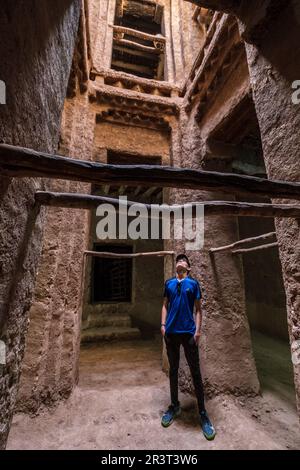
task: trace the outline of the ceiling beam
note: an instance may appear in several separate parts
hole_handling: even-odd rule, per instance
[[[182,205],[175,205],[177,209],[180,208],[184,209],[188,207],[192,208],[194,215],[197,214],[195,210],[197,206],[204,206],[204,216],[216,216],[214,215],[229,216],[268,217],[272,218],[274,217],[287,218],[291,217],[300,218],[300,205],[284,204],[251,203],[230,201],[203,201],[201,202],[193,202]],[[127,207],[134,205],[140,205],[151,211],[152,205],[127,200],[123,202],[119,199],[107,197],[84,194],[68,193],[62,193],[42,191],[35,192],[35,199],[38,204],[54,207],[64,207],[68,208],[92,210],[96,208],[101,204],[106,203],[118,208],[123,205]],[[172,205],[168,207],[172,208]]]
[[[67,157],[40,152],[21,147],[17,147],[5,144],[0,144],[0,165],[1,175],[11,177],[39,177],[87,182],[97,184],[111,184],[139,186],[152,186],[187,189],[205,190],[230,193],[234,195],[245,194],[252,194],[274,198],[300,199],[300,182],[272,180],[230,173],[154,165],[113,165],[90,161],[79,160]]]

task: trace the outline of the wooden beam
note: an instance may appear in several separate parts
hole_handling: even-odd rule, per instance
[[[153,90],[159,90],[162,96],[170,97],[172,92],[180,92],[181,88],[178,86],[165,81],[159,81],[152,79],[146,79],[110,69],[111,70],[102,70],[92,69],[91,74],[94,80],[97,76],[104,78],[106,84],[111,85],[120,80],[127,86],[125,87],[131,87],[135,85],[139,85],[143,88],[147,89],[149,94]],[[163,98],[164,103],[175,104],[170,100]],[[147,99],[148,100],[150,99],[158,101],[153,95],[149,95]],[[102,87],[101,92],[105,91]],[[162,99],[160,96],[159,100]]]
[[[125,34],[139,38],[147,41],[158,42],[164,44],[165,44],[166,40],[164,36],[158,35],[154,35],[146,33],[130,28],[109,24],[109,26],[113,28],[114,32]]]
[[[173,251],[164,251],[152,252],[130,253],[132,254],[122,253],[103,252],[89,251],[88,250],[84,252],[84,255],[103,258],[129,258],[150,257],[157,257],[168,256],[172,256],[176,253]]]
[[[251,203],[224,201],[204,201],[202,202],[193,202],[189,204],[181,205],[176,205],[176,207],[191,207],[195,211],[196,207],[203,205],[205,215],[239,216],[276,217],[289,217],[300,218],[300,205],[280,204],[271,204]],[[39,191],[35,194],[35,201],[40,204],[49,206],[82,209],[96,209],[100,204],[107,203],[111,204],[115,207],[119,207],[119,199],[102,196],[96,196],[84,194],[62,193]],[[141,204],[151,211],[152,205],[127,200],[128,207],[134,204]]]
[[[113,60],[112,62],[112,66],[128,70],[135,72],[139,72],[151,76],[153,75],[153,70],[151,67],[135,64],[131,64],[131,63],[120,60]]]
[[[124,39],[118,39],[114,38],[114,43],[119,45],[120,46],[126,47],[127,46],[139,51],[147,53],[160,55],[163,52],[158,49],[154,48],[156,47],[147,46],[137,43],[136,42]],[[123,50],[128,54],[136,54],[136,52],[131,49],[120,49]],[[115,46],[114,45],[114,50],[119,50],[120,48],[119,49]]]
[[[223,246],[216,248],[212,248],[208,251],[211,253],[229,251],[233,249],[244,245],[253,242],[265,240],[276,237],[276,232],[271,232],[259,236],[243,239],[229,245]]]
[[[253,247],[245,249],[234,250],[233,249],[232,254],[243,254],[252,252],[257,251],[263,250],[278,246],[278,242],[273,242],[275,243],[266,244]]]
[[[207,190],[221,192],[227,192],[235,194],[246,193],[276,198],[300,199],[300,183],[270,180],[244,175],[164,166],[152,165],[118,165],[104,164],[97,162],[78,160],[66,157],[39,152],[29,149],[0,144],[0,168],[3,176],[16,177],[42,177],[56,179],[72,180],[97,184],[116,184],[120,185],[169,187],[187,189]]]

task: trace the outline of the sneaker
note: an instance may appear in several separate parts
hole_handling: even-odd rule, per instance
[[[216,434],[216,432],[208,416],[206,411],[204,411],[200,413],[200,422],[202,429],[204,435],[207,440],[212,440],[215,438]]]
[[[175,418],[176,418],[180,415],[181,411],[180,405],[176,406],[172,405],[170,405],[168,409],[163,415],[161,421],[161,423],[163,427],[167,427],[171,425]]]

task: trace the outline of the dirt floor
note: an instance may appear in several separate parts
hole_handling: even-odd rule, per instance
[[[87,347],[82,350],[80,370],[80,382],[72,397],[52,411],[43,411],[37,416],[32,418],[21,414],[15,415],[7,449],[142,449],[175,450],[210,449],[300,449],[300,431],[295,404],[289,355],[289,349],[286,344],[272,340],[257,333],[253,338],[255,353],[264,396],[254,399],[247,399],[219,396],[207,402],[207,408],[217,431],[217,438],[212,442],[206,441],[202,434],[198,423],[194,398],[187,395],[180,395],[183,411],[181,417],[165,430],[160,423],[161,414],[169,403],[168,379],[161,370],[161,340],[126,342]]]

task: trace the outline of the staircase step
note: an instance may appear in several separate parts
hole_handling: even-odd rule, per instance
[[[81,338],[81,342],[84,343],[101,342],[119,340],[127,340],[140,339],[141,337],[140,331],[138,328],[118,327],[105,327],[101,328],[90,328],[82,331]]]
[[[95,313],[91,313],[89,316],[88,321],[88,328],[107,327],[125,327],[130,328],[131,326],[131,319],[129,315],[103,315]]]

